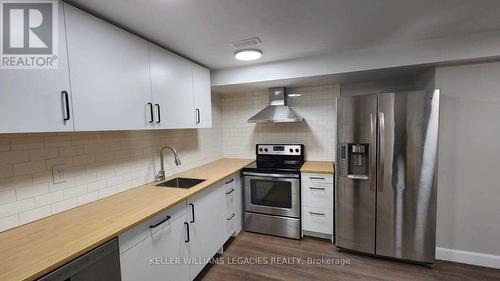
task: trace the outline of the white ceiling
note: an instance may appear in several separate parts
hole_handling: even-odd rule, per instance
[[[181,55],[205,65],[212,69],[217,69],[251,64],[253,62],[239,62],[234,59],[231,43],[238,40],[254,37],[262,39],[263,57],[254,63],[260,63],[298,58],[317,54],[337,52],[444,37],[456,36],[500,29],[500,1],[496,0],[141,0],[67,0],[72,3],[161,45]]]

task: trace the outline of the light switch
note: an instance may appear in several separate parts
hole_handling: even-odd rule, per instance
[[[55,184],[66,182],[65,175],[65,169],[64,165],[56,165],[52,167],[53,181],[54,185]]]

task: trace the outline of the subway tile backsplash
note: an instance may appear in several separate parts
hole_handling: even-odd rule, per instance
[[[102,132],[75,133],[21,134],[0,134],[0,231],[5,230],[103,198],[141,185],[153,181],[154,175],[159,169],[159,159],[158,154],[161,146],[167,144],[174,146],[178,151],[183,165],[176,167],[173,163],[172,155],[166,155],[166,173],[169,175],[222,158],[222,125],[220,108],[215,96],[213,110],[213,129],[195,129],[178,130]],[[52,167],[60,165],[65,168],[65,182],[56,184],[52,180]]]
[[[306,160],[316,160],[333,161],[335,156],[336,120],[336,98],[340,93],[339,85],[299,88],[290,89],[292,93],[302,95],[297,97],[289,97],[289,105],[305,118],[305,122],[291,123],[248,123],[247,120],[269,104],[268,91],[239,94],[224,94],[222,97],[224,157],[255,157],[255,143],[304,143],[306,153]]]
[[[306,158],[310,160],[333,160],[335,156],[335,98],[340,93],[337,85],[328,86],[292,89],[294,93],[299,93],[303,96],[291,98],[290,105],[307,120],[302,123],[274,124],[248,124],[247,119],[265,107],[268,103],[267,91],[245,94],[226,94],[213,96],[213,128],[176,130],[31,134],[0,134],[0,232],[5,230],[103,198],[141,185],[153,181],[153,175],[159,171],[159,150],[162,145],[168,144],[174,146],[178,151],[183,165],[178,167],[174,165],[172,155],[166,154],[166,172],[168,176],[224,157],[236,157],[255,158],[255,143],[304,143],[306,147]],[[66,182],[55,184],[52,178],[52,170],[53,166],[64,166]]]

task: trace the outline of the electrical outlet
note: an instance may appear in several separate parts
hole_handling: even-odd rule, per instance
[[[64,165],[56,165],[52,167],[53,181],[54,184],[58,184],[61,183],[66,182],[65,175],[65,169]]]

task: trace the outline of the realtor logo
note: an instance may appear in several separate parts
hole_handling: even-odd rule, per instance
[[[57,19],[58,4],[57,0],[49,1],[0,1],[1,11],[1,56],[1,68],[10,69],[46,69],[57,68],[58,24]]]

